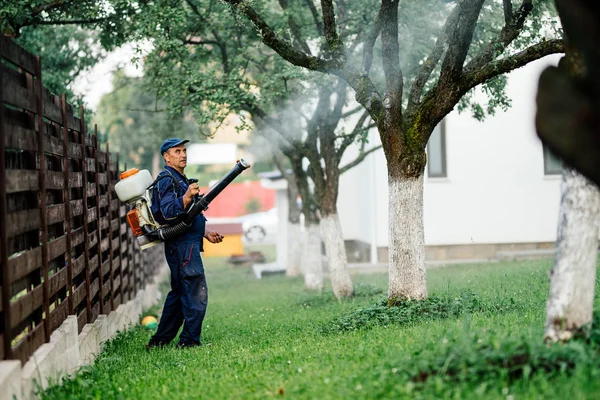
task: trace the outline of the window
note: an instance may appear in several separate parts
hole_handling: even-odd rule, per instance
[[[428,177],[432,178],[447,177],[446,160],[446,145],[445,141],[446,131],[446,121],[442,120],[440,124],[438,124],[431,135],[427,144],[427,169]]]
[[[562,172],[562,162],[547,146],[543,145],[544,169],[544,175],[560,175]]]

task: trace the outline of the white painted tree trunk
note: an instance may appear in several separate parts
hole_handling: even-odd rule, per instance
[[[574,170],[564,167],[561,188],[561,198],[554,265],[550,273],[550,291],[547,306],[547,314],[545,340],[550,341],[568,340],[576,330],[592,320],[593,303],[595,286],[600,218],[600,193],[598,187]]]
[[[292,277],[298,276],[302,273],[301,264],[301,257],[304,244],[303,234],[301,231],[299,223],[293,223],[288,221],[288,246],[286,266],[286,275]]]
[[[325,246],[327,257],[328,255],[328,268],[333,291],[336,298],[349,297],[353,295],[353,286],[349,272],[346,252],[343,239],[341,226],[338,214],[334,213],[326,216],[322,216],[320,220],[321,232]]]
[[[389,187],[389,285],[388,297],[391,304],[400,299],[423,299],[427,297],[423,214],[423,176],[416,178],[397,177],[390,174],[388,179]]]
[[[322,290],[323,286],[323,273],[321,247],[321,242],[320,229],[319,225],[311,224],[307,224],[306,229],[303,253],[302,258],[302,263],[304,274],[306,288],[312,290]]]

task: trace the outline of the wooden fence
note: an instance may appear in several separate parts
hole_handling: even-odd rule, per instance
[[[40,59],[24,50],[7,37],[0,37],[0,199],[0,359],[20,359],[24,364],[36,349],[49,340],[51,333],[70,315],[77,315],[79,332],[101,314],[107,314],[135,296],[153,276],[164,259],[160,245],[142,252],[126,223],[126,206],[119,201],[114,192],[114,185],[119,179],[119,159],[109,153],[108,143],[103,150],[98,143],[96,126],[93,135],[88,134],[82,108],[76,114],[64,95],[59,99],[42,86]]]

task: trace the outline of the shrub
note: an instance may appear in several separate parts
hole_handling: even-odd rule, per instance
[[[334,320],[323,328],[323,332],[340,332],[371,328],[375,326],[385,326],[393,324],[402,325],[425,320],[455,318],[465,313],[486,312],[490,311],[499,312],[514,309],[517,303],[511,298],[505,300],[498,298],[495,302],[488,304],[481,302],[477,292],[465,291],[458,297],[442,297],[432,296],[424,300],[404,300],[397,302],[395,306],[389,307],[387,298],[382,299],[372,306],[361,308]]]

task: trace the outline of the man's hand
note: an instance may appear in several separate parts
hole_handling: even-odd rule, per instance
[[[212,231],[205,233],[204,237],[210,242],[213,243],[219,243],[223,241],[224,236],[216,232]]]
[[[192,201],[195,195],[199,194],[199,187],[197,183],[193,183],[191,184],[190,184],[186,192],[183,197],[183,203],[184,209],[188,209],[187,208]]]

